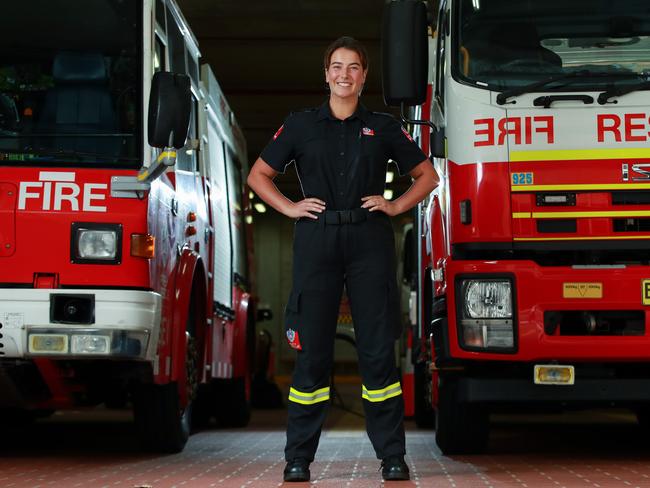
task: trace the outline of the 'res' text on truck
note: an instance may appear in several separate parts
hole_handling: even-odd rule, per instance
[[[641,0],[587,1],[440,0],[428,3],[408,0],[387,3],[382,43],[384,95],[388,104],[400,107],[422,147],[431,153],[442,183],[416,212],[413,269],[413,338],[414,396],[410,398],[418,424],[436,423],[436,441],[445,454],[480,452],[488,445],[490,413],[500,409],[553,408],[612,405],[632,408],[643,426],[650,420],[650,44],[650,6]]]
[[[26,1],[10,3],[3,8],[5,26],[0,54],[0,410],[5,420],[94,405],[133,406],[136,427],[146,448],[168,452],[181,451],[189,437],[191,417],[205,420],[217,415],[223,423],[243,426],[248,422],[254,302],[251,296],[242,173],[247,155],[242,133],[208,65],[201,66],[197,42],[173,0]]]

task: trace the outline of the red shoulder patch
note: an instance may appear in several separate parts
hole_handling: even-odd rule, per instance
[[[273,137],[273,140],[276,140],[282,132],[284,126],[282,125],[277,131]]]
[[[402,131],[409,141],[414,142],[410,134],[402,127],[401,128]]]

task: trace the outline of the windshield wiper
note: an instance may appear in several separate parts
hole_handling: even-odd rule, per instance
[[[635,73],[615,73],[603,71],[594,72],[589,70],[582,70],[573,72],[554,75],[546,78],[529,84],[503,91],[497,95],[496,100],[497,104],[504,105],[509,98],[523,94],[533,92],[542,87],[557,81],[572,81],[579,78],[600,77],[638,77],[639,75]]]
[[[618,97],[635,91],[646,90],[650,90],[650,80],[647,80],[636,83],[627,85],[623,85],[615,86],[604,91],[600,93],[597,99],[597,102],[602,105],[609,103],[609,99],[613,97]]]
[[[566,80],[583,76],[588,75],[589,71],[575,71],[577,72],[565,73],[551,76],[546,78],[529,84],[503,91],[497,95],[496,100],[497,104],[504,105],[509,98],[523,94],[535,91],[536,89],[557,81]]]

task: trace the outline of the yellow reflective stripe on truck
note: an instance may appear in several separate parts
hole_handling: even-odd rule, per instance
[[[587,191],[600,190],[604,191],[611,190],[627,190],[650,189],[650,183],[623,183],[619,184],[572,184],[550,185],[533,185],[511,186],[511,192],[553,191]]]
[[[580,212],[516,212],[512,214],[512,219],[522,219],[529,218],[546,219],[569,218],[586,218],[609,217],[650,217],[650,211],[634,210],[629,210],[627,211],[602,211]]]
[[[650,148],[627,148],[623,149],[615,148],[607,148],[605,149],[581,150],[556,150],[510,151],[510,162],[539,161],[554,161],[585,160],[619,159],[642,158],[650,158]]]
[[[588,241],[611,240],[629,240],[650,239],[650,235],[626,235],[624,236],[601,236],[579,237],[548,237],[550,238],[524,237],[523,238],[517,237],[513,238],[514,241]]]

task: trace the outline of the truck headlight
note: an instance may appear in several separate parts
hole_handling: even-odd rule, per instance
[[[117,224],[73,223],[71,237],[71,259],[73,263],[102,264],[116,264],[120,262],[121,256],[122,225]]]
[[[500,352],[513,352],[515,347],[515,333],[513,307],[513,284],[511,280],[506,278],[493,278],[479,279],[474,278],[460,280],[457,290],[459,333],[460,346],[466,349],[481,350]]]
[[[463,285],[466,316],[470,318],[512,318],[512,294],[510,281],[492,281],[466,280]]]
[[[114,260],[116,253],[116,247],[117,235],[116,231],[100,230],[94,230],[80,229],[78,233],[78,254],[80,258],[87,259],[97,259]]]

